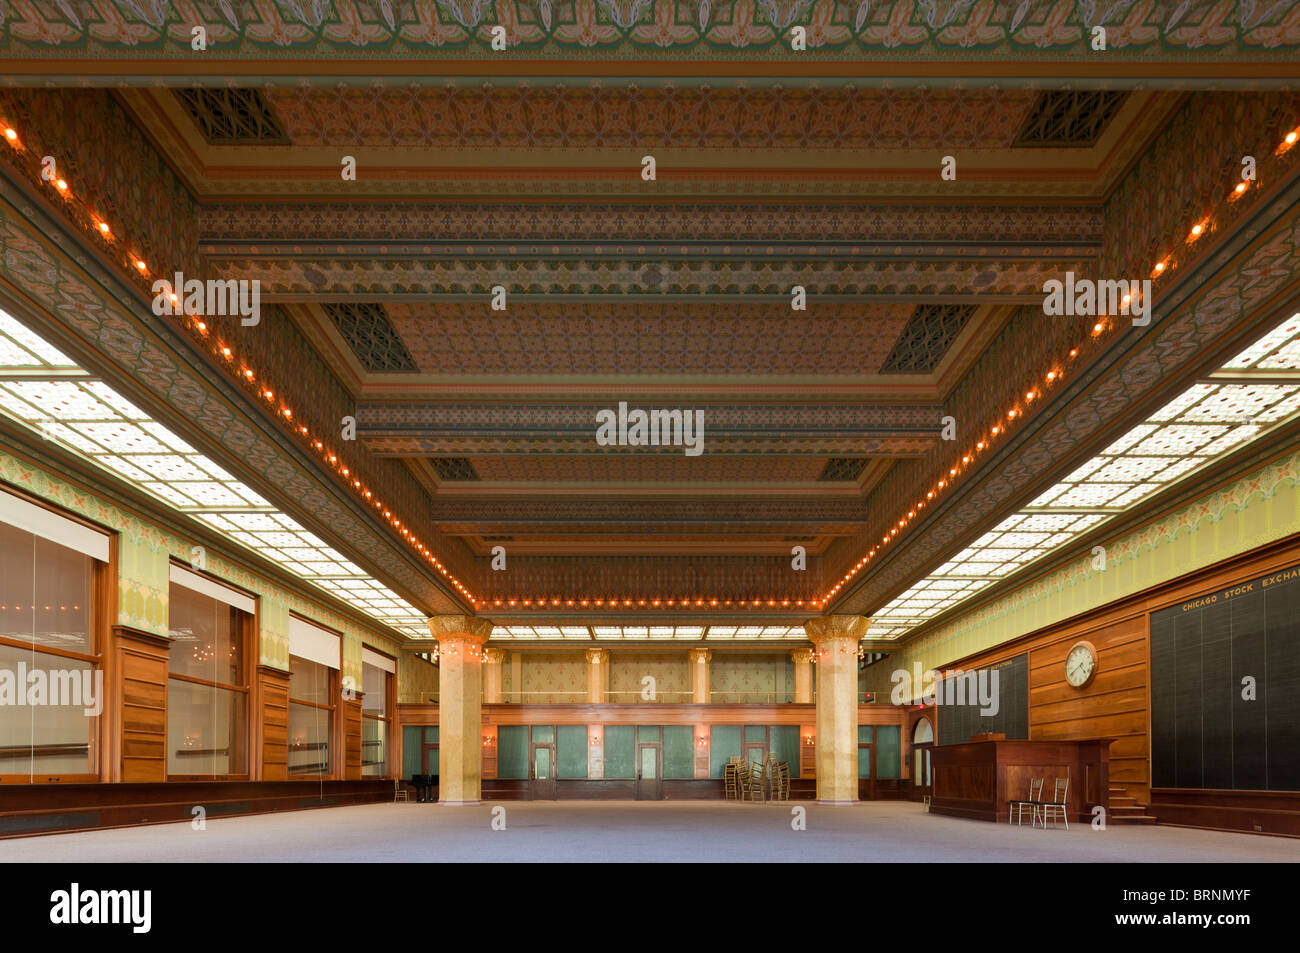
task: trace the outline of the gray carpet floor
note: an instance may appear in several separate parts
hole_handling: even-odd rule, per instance
[[[1299,839],[1162,827],[1111,826],[1106,832],[1075,824],[1068,831],[992,824],[930,815],[914,802],[869,802],[847,807],[806,806],[806,830],[792,830],[793,805],[745,805],[722,802],[576,802],[540,803],[518,802],[454,808],[430,804],[379,804],[245,817],[209,819],[205,830],[195,832],[189,823],[0,840],[0,862],[321,862],[556,861],[637,862],[671,861],[1040,862],[1300,862]],[[505,830],[492,830],[493,809],[504,809]]]

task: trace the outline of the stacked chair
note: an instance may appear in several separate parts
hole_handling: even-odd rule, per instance
[[[726,800],[758,802],[789,800],[790,786],[789,763],[769,759],[765,764],[756,762],[748,764],[739,758],[732,758],[724,768],[724,791]]]

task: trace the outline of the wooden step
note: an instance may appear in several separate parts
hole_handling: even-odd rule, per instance
[[[1138,815],[1117,815],[1113,814],[1110,818],[1110,822],[1116,824],[1128,824],[1151,825],[1158,824],[1158,818],[1144,814]]]

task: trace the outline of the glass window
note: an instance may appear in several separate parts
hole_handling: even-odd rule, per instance
[[[322,664],[291,655],[290,660],[289,750],[288,773],[290,777],[322,777],[331,773],[331,745],[334,729],[334,670]]]
[[[391,728],[388,712],[388,698],[391,674],[378,666],[367,664],[363,660],[362,673],[362,688],[364,693],[362,701],[362,776],[384,776],[388,774],[388,740]]]
[[[170,590],[170,636],[169,673],[172,677],[185,676],[226,685],[243,685],[243,622],[249,615],[232,606],[185,587],[173,585]]]
[[[244,693],[173,678],[168,681],[168,773],[172,775],[222,775],[241,774],[245,772],[244,728],[246,724],[246,697]]]
[[[246,775],[248,771],[247,752],[247,703],[246,646],[253,616],[221,601],[182,586],[170,586],[169,623],[170,632],[168,698],[168,774],[175,776],[213,776]]]
[[[97,772],[96,745],[98,718],[104,706],[103,679],[95,649],[92,608],[96,568],[95,559],[4,523],[0,524],[0,665],[0,774],[34,780],[65,775],[93,775]]]

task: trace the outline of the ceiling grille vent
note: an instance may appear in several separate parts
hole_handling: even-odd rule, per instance
[[[1126,92],[1090,90],[1077,91],[1055,90],[1041,92],[1012,145],[1016,147],[1089,147],[1095,144],[1126,98]]]
[[[249,88],[209,88],[175,89],[175,96],[210,145],[287,145],[290,141],[260,90]]]
[[[867,458],[831,458],[826,464],[818,480],[824,482],[857,481],[861,475],[867,463]]]
[[[418,370],[409,352],[391,323],[382,304],[325,304],[324,310],[365,369],[373,373],[412,373]]]
[[[920,305],[914,311],[880,370],[881,374],[931,374],[939,364],[953,342],[975,313],[974,305]]]
[[[471,461],[465,457],[432,457],[430,463],[441,481],[463,482],[479,481],[479,476]]]

